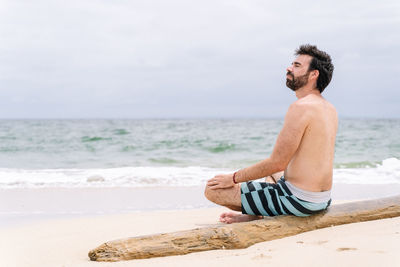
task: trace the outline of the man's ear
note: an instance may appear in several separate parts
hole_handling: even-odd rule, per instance
[[[316,79],[318,79],[319,75],[319,71],[318,70],[315,70],[311,71],[311,78]]]

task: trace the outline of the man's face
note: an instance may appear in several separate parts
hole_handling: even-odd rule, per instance
[[[287,69],[286,82],[287,87],[294,91],[295,91],[304,86],[308,83],[309,73],[308,69],[311,61],[312,57],[307,55],[299,55],[295,60]]]

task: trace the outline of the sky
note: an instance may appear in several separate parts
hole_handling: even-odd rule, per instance
[[[183,0],[131,0],[97,1],[81,0],[57,1],[51,0],[23,1],[0,0],[0,119],[45,118],[279,118],[284,116],[289,105],[296,100],[295,94],[285,86],[286,69],[294,59],[294,50],[302,44],[314,44],[331,55],[335,69],[331,83],[322,95],[335,105],[340,117],[400,118],[400,4],[398,0],[368,1],[310,1],[208,0],[197,1]]]

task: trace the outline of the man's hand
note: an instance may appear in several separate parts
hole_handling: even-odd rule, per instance
[[[217,175],[213,178],[209,180],[208,179],[207,186],[211,189],[218,189],[229,188],[234,186],[233,178],[233,174],[221,174]]]

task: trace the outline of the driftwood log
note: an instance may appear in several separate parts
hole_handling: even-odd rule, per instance
[[[221,249],[233,249],[246,248],[256,243],[277,239],[298,234],[304,232],[337,225],[374,220],[393,217],[400,216],[400,195],[393,197],[348,203],[332,206],[325,212],[307,217],[281,216],[263,219],[249,222],[237,223],[226,225],[217,225],[213,227],[198,228],[191,230],[169,233],[135,237],[112,241],[105,243],[89,252],[89,258],[93,261],[116,261],[188,254],[194,252]]]

